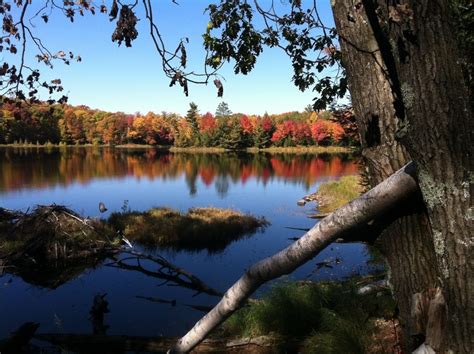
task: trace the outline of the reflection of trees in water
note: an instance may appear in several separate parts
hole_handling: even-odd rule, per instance
[[[227,177],[222,175],[219,175],[216,180],[215,184],[216,190],[219,196],[219,197],[224,198],[227,194],[229,187],[229,182]]]
[[[86,183],[94,179],[133,176],[137,178],[162,179],[175,179],[184,176],[190,195],[197,194],[199,180],[206,186],[214,185],[220,196],[225,196],[231,183],[240,183],[245,184],[248,180],[253,179],[264,185],[274,179],[284,180],[288,182],[302,184],[308,187],[319,179],[357,173],[357,164],[347,155],[275,154],[222,153],[218,154],[188,153],[172,154],[151,149],[143,150],[136,150],[105,148],[75,148],[55,149],[33,148],[0,148],[0,163],[2,170],[0,177],[0,190],[12,190],[61,185],[68,185],[74,182]]]

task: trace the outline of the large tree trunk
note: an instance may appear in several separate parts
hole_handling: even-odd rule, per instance
[[[363,150],[364,164],[367,169],[368,182],[372,186],[377,185],[411,159],[405,149],[395,138],[399,123],[394,103],[396,99],[391,87],[386,66],[373,30],[362,5],[354,6],[352,1],[337,1],[332,5],[337,29],[341,37],[340,41],[344,64],[349,82],[349,87],[360,133]],[[438,277],[435,254],[425,211],[421,208],[410,215],[398,219],[384,231],[377,243],[385,257],[389,269],[390,281],[393,287],[393,292],[399,308],[399,318],[402,329],[402,347],[407,351],[419,345],[418,338],[425,334],[425,326],[413,311],[415,294],[427,292],[436,286]]]
[[[444,338],[440,338],[439,349],[459,353],[474,353],[474,261],[473,196],[474,186],[473,169],[474,159],[472,155],[474,127],[468,89],[462,74],[453,26],[450,20],[449,2],[437,0],[405,1],[408,12],[399,23],[392,23],[386,29],[389,42],[398,44],[393,50],[401,54],[395,57],[395,66],[398,74],[404,109],[406,115],[401,136],[402,141],[419,167],[418,175],[423,196],[428,210],[443,292],[446,302],[447,330]],[[388,14],[389,8],[384,4],[383,13]]]
[[[365,225],[369,222],[385,217],[410,203],[414,194],[418,191],[417,183],[412,177],[414,173],[414,164],[409,164],[365,194],[340,208],[319,222],[302,237],[291,245],[278,253],[259,262],[248,269],[245,273],[224,295],[221,301],[184,336],[176,344],[169,352],[176,353],[188,352],[198,344],[215,328],[245,303],[249,296],[261,285],[266,282],[291,272],[315,256],[338,238],[345,236],[353,230]]]
[[[458,64],[453,27],[449,23],[448,1],[380,1],[366,0],[361,2],[345,1],[334,1],[336,23],[342,38],[341,42],[356,112],[360,117],[361,133],[366,146],[365,155],[369,161],[371,177],[376,179],[392,163],[403,163],[408,152],[419,167],[419,179],[429,218],[429,224],[424,216],[401,221],[388,232],[396,234],[382,242],[390,265],[395,292],[400,308],[401,319],[408,335],[416,328],[425,328],[426,343],[437,351],[474,352],[474,308],[472,214],[472,167],[473,123],[468,99],[469,95]],[[434,297],[429,309],[416,309],[425,302],[420,290]],[[443,314],[447,322],[447,329],[442,331]],[[429,290],[436,285],[440,286],[440,292]],[[416,315],[424,312],[424,323]],[[430,313],[437,318],[438,323],[428,317]],[[394,245],[391,240],[401,240]]]

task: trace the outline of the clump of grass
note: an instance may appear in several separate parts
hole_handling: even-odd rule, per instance
[[[390,294],[386,293],[381,296],[376,294],[358,295],[354,283],[350,282],[300,284],[292,282],[278,285],[273,288],[260,300],[238,311],[225,322],[222,329],[224,334],[234,336],[245,336],[272,335],[301,338],[301,351],[307,353],[362,353],[366,352],[371,340],[371,335],[374,329],[373,319],[393,316],[395,306]]]
[[[109,224],[116,229],[121,230],[127,238],[150,248],[162,247],[175,249],[198,250],[206,249],[210,252],[216,252],[222,250],[233,241],[256,232],[260,227],[265,227],[269,223],[263,218],[258,218],[230,209],[208,208],[193,208],[184,213],[168,208],[155,208],[142,212],[132,211],[121,213],[113,213],[108,220]]]
[[[318,202],[320,212],[327,213],[331,212],[340,207],[346,204],[350,201],[358,197],[362,193],[363,189],[361,185],[359,176],[351,175],[353,176],[344,176],[335,181],[331,181],[321,184],[315,195],[315,198]]]

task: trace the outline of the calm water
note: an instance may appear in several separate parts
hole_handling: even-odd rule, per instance
[[[155,251],[173,263],[189,271],[217,290],[224,291],[253,263],[282,249],[292,242],[288,238],[299,236],[304,232],[288,228],[310,228],[315,222],[306,216],[314,211],[314,203],[299,208],[295,203],[301,197],[316,190],[321,182],[358,172],[356,164],[347,157],[327,157],[310,155],[224,154],[173,154],[147,150],[133,150],[76,148],[57,150],[0,148],[0,207],[25,210],[37,204],[63,204],[84,215],[92,217],[107,217],[110,212],[120,211],[125,201],[132,210],[144,210],[156,206],[167,206],[182,210],[197,206],[229,207],[267,218],[272,224],[263,231],[233,243],[216,255],[205,251],[189,253],[161,250]],[[214,305],[219,299],[203,294],[193,297],[194,291],[174,286],[159,286],[160,280],[142,274],[101,265],[86,271],[55,289],[44,288],[32,285],[17,277],[7,274],[0,276],[0,339],[26,321],[40,322],[39,332],[80,333],[91,333],[91,323],[88,318],[93,296],[99,293],[107,293],[110,311],[104,319],[109,326],[108,334],[148,335],[181,335],[203,314],[182,304]],[[335,244],[288,277],[296,279],[324,279],[339,278],[367,270],[365,247],[357,244],[347,245]],[[314,272],[316,262],[337,258],[343,262]],[[135,296],[147,296],[176,301],[176,305],[149,302]],[[97,207],[101,200],[110,210],[101,216]]]

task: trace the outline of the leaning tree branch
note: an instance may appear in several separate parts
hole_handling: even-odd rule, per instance
[[[210,332],[244,304],[246,300],[258,287],[266,282],[291,272],[314,257],[342,235],[346,235],[351,230],[378,218],[389,210],[400,206],[418,191],[418,185],[415,179],[415,167],[413,161],[365,194],[340,208],[322,220],[312,228],[302,237],[284,250],[253,265],[245,273],[224,295],[220,302],[207,314],[183,337],[170,349],[169,353],[183,353],[188,352],[201,342]]]

